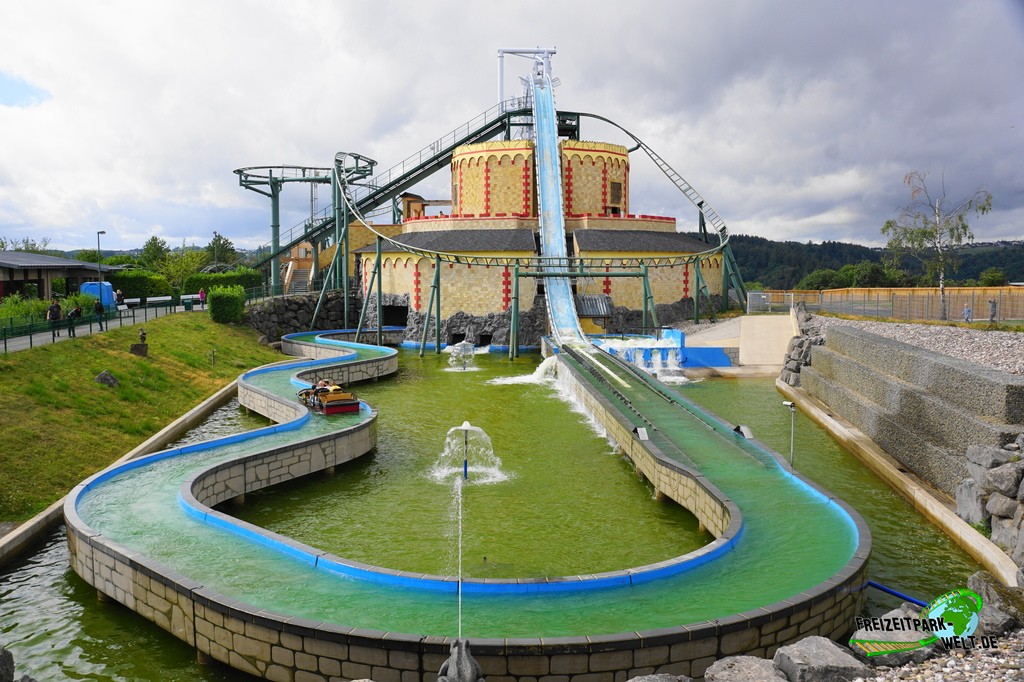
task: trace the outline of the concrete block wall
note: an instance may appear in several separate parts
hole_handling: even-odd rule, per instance
[[[630,459],[636,468],[654,487],[657,494],[667,497],[694,514],[703,527],[717,538],[734,535],[739,531],[741,516],[738,508],[698,471],[692,470],[662,455],[655,445],[649,441],[641,441],[633,431],[633,427],[603,395],[589,389],[589,383],[582,379],[570,365],[559,363],[559,382],[570,389],[576,397],[605,429],[609,436]]]
[[[825,332],[825,344],[811,347],[811,364],[801,370],[801,386],[812,396],[824,402],[920,477],[952,496],[967,473],[963,452],[972,444],[999,446],[1010,442],[1024,429],[1017,420],[1024,418],[1024,378],[1016,377],[848,327],[828,327]]]

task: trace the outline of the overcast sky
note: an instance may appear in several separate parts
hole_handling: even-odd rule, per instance
[[[594,113],[612,119],[644,140],[716,208],[733,233],[800,241],[840,240],[880,246],[879,228],[911,200],[902,180],[908,171],[926,171],[930,187],[939,192],[943,178],[950,203],[986,189],[993,194],[993,212],[972,222],[977,240],[1024,239],[1024,5],[1021,0],[747,1],[648,0],[568,2],[524,0],[512,3],[408,0],[166,1],[0,0],[0,237],[49,239],[51,249],[95,248],[97,230],[105,230],[103,250],[138,248],[150,237],[203,246],[217,230],[243,249],[269,242],[270,200],[240,187],[232,170],[244,166],[288,164],[329,167],[337,150],[358,152],[389,168],[497,103],[499,48],[555,47],[556,107]],[[694,229],[697,212],[640,151],[632,155],[631,211],[677,217],[680,230]],[[287,186],[282,228],[301,222],[311,203],[308,185]],[[530,69],[526,59],[505,57],[505,96],[520,94],[518,78]],[[581,137],[625,144],[622,135],[585,120]],[[427,198],[449,198],[447,173],[416,189]]]

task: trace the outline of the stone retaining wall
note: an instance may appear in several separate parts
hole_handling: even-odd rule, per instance
[[[825,345],[812,345],[810,366],[802,368],[800,384],[809,394],[835,410],[912,471],[951,496],[968,473],[963,453],[970,444],[1001,446],[1010,442],[1024,429],[1024,379],[849,327],[830,327],[825,330]]]

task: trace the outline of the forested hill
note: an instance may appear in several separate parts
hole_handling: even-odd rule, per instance
[[[772,289],[792,289],[804,276],[821,269],[837,270],[847,264],[855,264],[867,260],[880,263],[883,251],[855,244],[829,241],[818,244],[771,240],[757,236],[731,235],[730,244],[744,281],[751,282],[757,281]]]
[[[744,282],[759,282],[771,289],[792,289],[805,276],[817,270],[828,269],[837,270],[848,264],[857,264],[864,261],[881,262],[886,251],[850,243],[828,241],[818,244],[770,240],[762,237],[742,235],[730,235],[730,243]],[[991,267],[1002,268],[1011,282],[1024,281],[1024,243],[977,244],[961,249],[960,266],[956,272],[946,275],[953,280],[977,279],[981,272]],[[913,274],[920,274],[920,267],[913,261],[906,259],[902,266]]]

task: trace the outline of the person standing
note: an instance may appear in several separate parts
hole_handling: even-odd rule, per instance
[[[67,315],[68,325],[68,332],[69,338],[76,338],[76,332],[75,328],[78,319],[82,318],[82,311],[81,307],[76,305]]]
[[[51,304],[47,309],[46,318],[51,323],[51,328],[52,340],[54,341],[60,336],[59,329],[59,323],[62,316],[60,306],[56,298],[53,298]]]
[[[105,309],[102,303],[101,299],[97,299],[94,305],[94,312],[96,316],[99,329],[99,331],[104,331],[103,321],[104,317]]]
[[[962,313],[963,319],[965,323],[972,323],[972,311],[969,304],[965,304]]]
[[[202,309],[205,309],[206,293],[204,288],[200,288],[198,293],[200,304]]]

